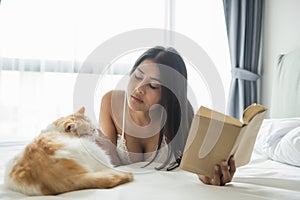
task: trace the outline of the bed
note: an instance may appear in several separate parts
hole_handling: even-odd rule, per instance
[[[28,143],[25,141],[0,142],[0,199],[14,200],[19,199],[33,200],[40,199],[46,200],[73,199],[108,199],[112,200],[117,199],[141,199],[145,200],[162,199],[170,199],[174,200],[189,199],[275,199],[300,199],[300,114],[299,110],[278,109],[282,105],[282,101],[288,104],[293,103],[293,107],[300,108],[300,101],[293,101],[288,102],[288,99],[282,99],[282,95],[278,97],[274,97],[279,94],[278,87],[273,87],[273,98],[279,101],[272,102],[270,119],[265,119],[260,130],[255,144],[250,163],[245,166],[238,168],[232,182],[223,187],[218,187],[204,184],[199,181],[197,175],[178,169],[171,171],[157,171],[152,168],[157,165],[154,163],[145,169],[140,168],[146,163],[137,163],[130,165],[118,167],[117,170],[130,171],[134,172],[134,181],[117,187],[112,189],[93,189],[70,192],[54,196],[43,196],[29,197],[22,194],[11,191],[3,187],[3,180],[4,166],[5,162],[22,149]],[[294,92],[289,94],[288,98],[293,98],[292,95],[299,99],[300,85],[300,50],[281,56],[274,77],[282,77],[276,80],[278,85],[289,84],[284,87],[291,85],[295,85]],[[290,65],[293,65],[293,70],[290,70]],[[289,61],[293,58],[293,62]],[[298,63],[294,63],[295,59]],[[286,78],[291,76],[294,78]],[[292,73],[292,75],[286,73]]]

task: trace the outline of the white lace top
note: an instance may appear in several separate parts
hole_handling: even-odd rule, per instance
[[[122,125],[122,132],[120,136],[118,133],[117,140],[117,152],[122,163],[123,164],[129,164],[133,163],[132,158],[131,160],[130,155],[126,145],[125,132],[125,125],[126,105],[126,93],[125,91],[123,108]],[[162,141],[161,147],[159,151],[159,153],[156,158],[155,161],[159,162],[163,162],[166,160],[168,153],[168,146],[164,137]],[[145,160],[147,162],[151,161],[154,157],[155,156],[155,152],[153,152],[152,155]]]

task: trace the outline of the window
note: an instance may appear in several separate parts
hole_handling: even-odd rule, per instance
[[[107,40],[118,34],[140,28],[156,28],[173,30],[186,36],[198,43],[208,54],[215,64],[221,75],[226,94],[229,87],[230,69],[225,24],[222,1],[216,0],[192,0],[188,1],[176,0],[111,0],[107,1],[91,0],[80,1],[76,0],[2,0],[0,6],[0,99],[0,130],[4,130],[0,136],[0,140],[20,139],[30,139],[57,117],[71,113],[73,109],[73,92],[77,74],[81,64],[94,49]],[[210,95],[202,77],[194,71],[193,67],[189,65],[189,61],[185,59],[188,69],[190,86],[197,97],[197,105],[193,105],[196,110],[199,105],[210,106],[211,102]],[[116,70],[112,74],[129,72],[123,68],[124,62],[130,69],[133,62],[142,51],[126,54],[114,61]],[[94,114],[98,117],[100,98],[104,91],[95,93]],[[111,80],[121,78],[117,76],[103,80],[108,86],[105,91],[112,89],[116,84],[111,84]]]
[[[2,62],[0,69],[8,69],[12,68],[17,70],[34,71],[73,71],[65,67],[73,67],[74,63],[83,61],[98,45],[116,35],[126,31],[141,28],[164,28],[165,24],[165,1],[157,0],[148,1],[132,0],[121,1],[117,0],[102,1],[96,0],[86,0],[83,2],[79,0],[48,0],[43,1],[37,0],[2,0],[0,8],[1,31],[0,34],[0,55]],[[57,67],[59,65],[63,66],[61,68]]]
[[[223,2],[219,0],[191,0],[187,1],[175,0],[173,3],[172,22],[174,31],[181,33],[193,40],[202,47],[214,63],[221,77],[225,92],[225,98],[228,95],[231,78],[230,69],[230,60],[228,43],[226,29],[225,18],[223,8]],[[199,76],[194,69],[190,65],[189,70],[190,84],[199,86],[193,91],[197,97],[198,105],[202,105],[211,107],[211,97],[206,85],[203,81],[203,77]],[[226,105],[227,99],[224,100]]]

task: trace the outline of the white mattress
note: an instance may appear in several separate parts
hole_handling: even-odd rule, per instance
[[[133,171],[135,178],[133,182],[122,185],[112,189],[94,189],[71,192],[55,196],[49,196],[29,197],[3,188],[3,181],[4,163],[16,153],[23,148],[26,142],[0,142],[0,156],[1,160],[0,169],[0,199],[9,199],[13,200],[18,199],[34,200],[41,199],[45,200],[50,199],[52,200],[57,199],[86,199],[106,199],[115,200],[126,199],[130,200],[135,199],[151,200],[168,199],[176,200],[189,199],[223,199],[278,199],[282,200],[295,199],[300,199],[300,168],[270,160],[255,151],[253,153],[251,161],[248,165],[238,168],[234,178],[232,182],[226,186],[221,187],[206,185],[200,182],[196,175],[179,169],[170,172],[164,171],[156,171],[151,168],[141,169],[140,166],[144,163],[137,163],[132,165],[119,167],[118,169],[123,170]]]

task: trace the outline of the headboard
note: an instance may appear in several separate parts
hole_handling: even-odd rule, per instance
[[[273,79],[272,94],[270,114],[270,118],[283,118],[296,117],[300,117],[300,49],[279,56],[277,65],[275,69]]]

